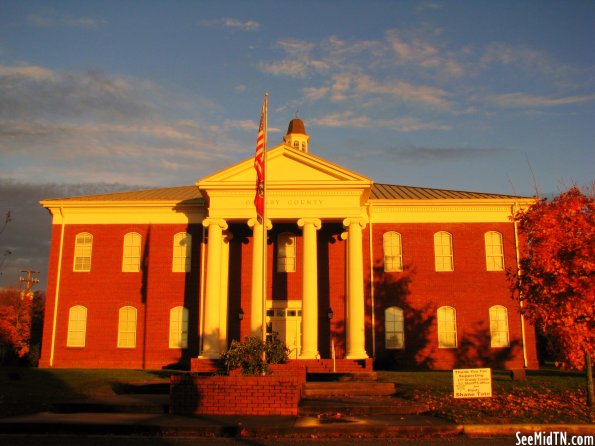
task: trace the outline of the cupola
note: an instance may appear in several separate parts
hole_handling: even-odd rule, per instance
[[[287,132],[283,139],[286,144],[293,148],[308,153],[308,143],[310,138],[306,132],[304,124],[302,120],[296,117],[290,121]]]

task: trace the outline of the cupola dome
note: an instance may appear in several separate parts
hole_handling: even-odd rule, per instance
[[[289,122],[287,133],[284,137],[284,142],[293,148],[308,153],[308,148],[309,137],[306,132],[304,124],[302,120],[296,117]]]

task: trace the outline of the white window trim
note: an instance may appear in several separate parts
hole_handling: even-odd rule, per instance
[[[510,336],[508,314],[508,310],[505,306],[499,305],[495,305],[489,308],[490,332],[490,346],[493,348],[505,348],[510,346]],[[504,318],[505,329],[496,330],[493,323],[494,321],[493,314],[503,310]],[[494,345],[495,341],[494,333],[505,333],[506,342],[498,345]],[[498,335],[496,339],[501,339]]]
[[[73,272],[90,272],[91,270],[92,257],[93,241],[93,234],[86,232],[82,232],[75,235],[75,242],[73,260]],[[88,267],[77,267],[77,259],[84,259],[88,257]],[[89,241],[85,240],[85,242],[80,244],[78,240],[79,236],[89,237],[88,238]],[[85,254],[88,249],[88,255],[79,255],[81,254],[80,250],[84,250],[84,254]]]
[[[444,349],[448,349],[457,348],[458,346],[457,322],[456,315],[456,308],[449,306],[442,306],[437,309],[438,341],[438,348]],[[452,310],[453,320],[453,329],[445,330],[452,327],[444,327],[446,321],[441,316],[444,312],[440,311],[444,309]],[[441,341],[441,334],[454,334],[454,345],[444,345]]]
[[[172,270],[172,272],[179,272],[186,273],[191,272],[192,242],[192,235],[187,232],[179,232],[174,234],[173,241]],[[180,243],[182,240],[186,240],[187,242],[184,256],[180,255],[182,249]]]
[[[124,306],[119,309],[118,326],[118,333],[117,348],[130,349],[136,348],[136,339],[138,324],[138,311],[135,307],[131,306]],[[123,330],[122,327],[123,322],[122,317],[123,312],[131,309],[134,310],[135,319],[134,330]],[[122,333],[134,333],[133,344],[131,345],[122,345],[123,340],[122,339]]]
[[[384,272],[403,272],[402,242],[402,238],[401,234],[395,231],[389,231],[383,234],[383,252]],[[387,246],[392,251],[397,251],[390,253],[393,255],[388,255],[388,251]],[[390,257],[393,261],[387,261]]]
[[[67,338],[66,347],[75,347],[80,348],[86,346],[86,331],[87,319],[88,311],[86,307],[81,305],[76,305],[69,308],[68,319]],[[74,312],[81,310],[84,317],[80,319],[73,320]],[[79,334],[82,333],[82,343],[78,343],[74,340],[78,337],[74,334]],[[82,322],[82,328],[76,328],[73,326],[75,322]]]
[[[503,240],[503,236],[500,232],[494,231],[489,231],[484,234],[484,240],[486,260],[486,270],[498,272],[505,271],[504,256]],[[498,236],[499,243],[497,245],[491,244],[488,245],[488,237],[494,236],[494,235]],[[494,267],[495,262],[491,259],[496,259],[496,258],[500,259],[501,268]],[[499,247],[499,253],[494,255],[493,251],[493,247]]]
[[[122,272],[140,272],[141,255],[142,249],[142,237],[139,233],[135,232],[130,232],[124,235],[123,244],[122,267]],[[137,251],[134,255],[130,255],[126,248],[131,248]],[[136,259],[135,263],[130,262],[126,262],[127,259]],[[138,237],[138,246],[135,242],[136,236]],[[131,240],[131,243],[127,245],[127,240]]]
[[[454,264],[453,241],[453,237],[451,233],[444,231],[439,231],[434,234],[434,252],[435,268],[436,272],[450,272],[454,271]],[[449,254],[438,254],[437,249],[439,245],[441,249],[447,245],[440,243],[440,245],[437,244],[437,235],[442,239],[440,241],[441,243],[444,235],[448,235],[449,244],[448,246],[449,250]],[[448,268],[444,268],[444,259],[450,259],[449,266]],[[437,259],[441,259],[440,263]]]
[[[294,233],[290,232],[282,232],[277,237],[277,272],[284,273],[291,273],[296,272],[297,268],[297,237]],[[287,256],[287,244],[281,242],[287,240],[292,240],[292,251],[293,251],[291,256]],[[283,265],[281,262],[282,259],[291,259],[292,261],[291,265],[294,267],[288,268],[287,260]],[[285,257],[281,257],[282,246],[284,250]]]
[[[169,340],[169,349],[188,349],[188,327],[189,313],[187,308],[182,306],[177,306],[170,309]]]
[[[405,342],[404,319],[404,314],[403,309],[397,306],[386,307],[384,314],[385,318],[385,349],[390,350],[401,350],[405,348]],[[396,314],[400,314],[400,321],[395,318],[392,322],[396,325],[397,322],[400,322],[400,330],[391,331],[389,332],[388,327],[388,315],[391,314],[391,310],[396,310]],[[395,333],[400,333],[402,341],[399,346],[388,346],[388,337],[389,333]]]

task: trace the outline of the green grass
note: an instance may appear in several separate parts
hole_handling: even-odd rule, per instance
[[[586,408],[585,376],[579,373],[548,369],[536,371],[527,371],[527,379],[523,381],[512,381],[508,371],[493,371],[493,398],[453,399],[452,371],[426,371],[412,372],[378,371],[379,380],[396,383],[398,396],[429,404],[430,414],[459,423],[595,423],[595,412]],[[162,370],[156,371],[97,369],[51,369],[0,367],[0,418],[49,410],[54,403],[76,400],[106,397],[120,393],[126,388],[126,384],[165,382],[174,371]]]
[[[429,405],[432,414],[459,423],[595,423],[595,411],[586,407],[586,380],[583,373],[550,369],[526,371],[526,380],[513,381],[508,371],[492,370],[492,398],[454,399],[453,394],[453,380],[451,371],[412,372],[378,371],[379,380],[396,383],[398,396],[416,401],[425,402]]]
[[[131,383],[144,383],[161,382],[168,379],[173,372],[169,371],[116,370],[110,369],[45,369],[21,367],[0,367],[0,417],[4,417],[32,413],[49,410],[54,403],[77,400],[106,397],[117,394],[124,384]]]

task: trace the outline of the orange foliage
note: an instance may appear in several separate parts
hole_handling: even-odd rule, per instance
[[[585,362],[585,354],[595,355],[595,298],[593,288],[593,265],[595,261],[594,248],[593,197],[582,194],[576,186],[549,201],[544,198],[524,212],[518,213],[515,217],[518,222],[520,235],[526,239],[528,246],[527,254],[520,259],[520,275],[513,271],[509,276],[512,281],[515,298],[521,302],[523,315],[530,321],[541,325],[547,334],[562,365],[582,369]]]
[[[3,360],[9,360],[12,355],[21,358],[28,354],[30,345],[32,302],[28,297],[21,299],[19,290],[15,288],[0,289],[0,362]]]

